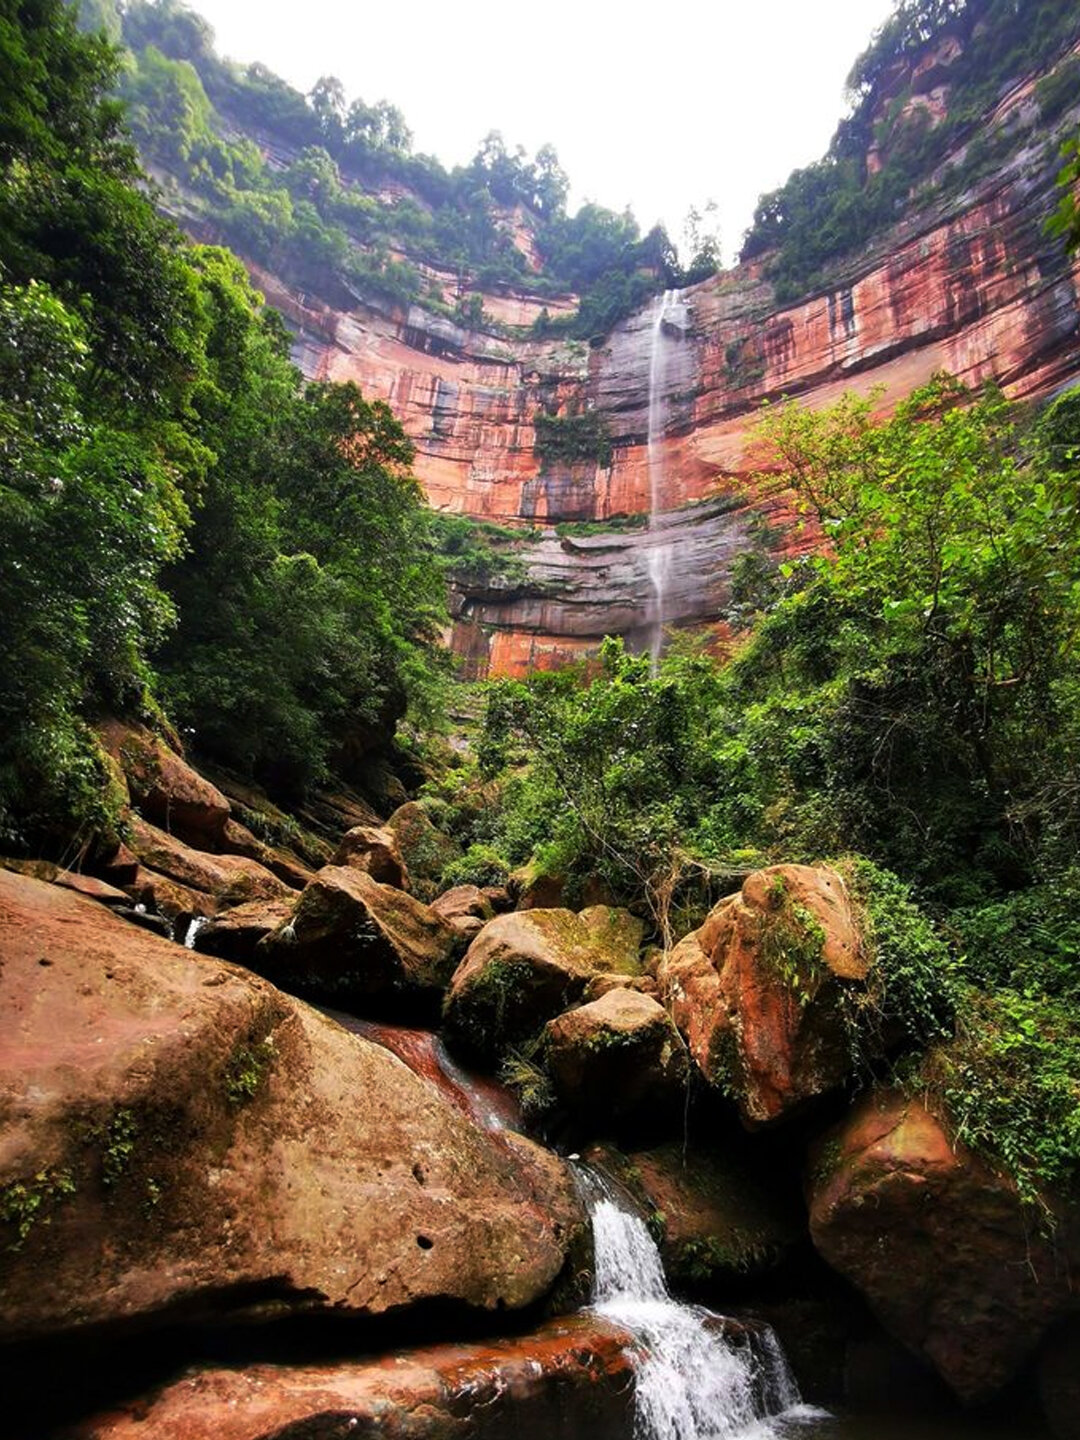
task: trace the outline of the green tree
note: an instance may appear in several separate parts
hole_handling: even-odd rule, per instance
[[[264,310],[238,261],[222,251],[203,249],[193,255],[207,327],[207,378],[196,397],[202,438],[215,455],[196,516],[190,551],[170,575],[182,622],[160,655],[166,695],[202,752],[293,792],[355,760],[374,741],[386,742],[410,697],[422,703],[432,670],[431,647],[442,612],[442,580],[428,543],[426,514],[411,470],[412,448],[386,406],[365,401],[355,386],[303,385],[287,357],[287,341],[276,317]]]
[[[906,400],[887,423],[874,421],[871,402],[850,397],[829,411],[812,413],[790,405],[768,415],[762,429],[780,472],[825,534],[829,551],[811,564],[811,584],[778,605],[734,670],[748,697],[765,703],[757,718],[787,715],[788,733],[769,784],[818,812],[824,791],[835,832],[927,887],[956,885],[965,873],[978,884],[1018,884],[1029,872],[1049,825],[1054,771],[1076,774],[1075,644],[1078,622],[1076,510],[1060,503],[1065,486],[1042,444],[1025,456],[1016,415],[993,387],[977,399],[945,377]],[[799,733],[790,726],[792,707],[811,705],[814,722]]]

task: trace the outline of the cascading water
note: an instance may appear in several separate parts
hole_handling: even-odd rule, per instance
[[[621,1202],[617,1191],[593,1170],[578,1170],[591,1213],[595,1252],[594,1309],[629,1330],[641,1347],[634,1384],[637,1440],[769,1440],[777,1435],[777,1423],[815,1418],[823,1413],[801,1405],[798,1391],[774,1335],[765,1327],[751,1340],[738,1345],[723,1336],[718,1319],[704,1309],[678,1303],[669,1295],[659,1252],[643,1221]]]
[[[182,944],[189,949],[195,949],[197,937],[201,930],[210,923],[207,917],[196,915],[187,920],[183,932]],[[180,939],[179,935],[174,933],[174,939]]]
[[[649,365],[647,428],[647,457],[650,491],[649,531],[657,532],[663,501],[663,441],[665,414],[664,391],[667,352],[664,324],[669,313],[678,302],[678,290],[669,290],[658,296],[654,306]],[[655,675],[662,648],[666,589],[671,556],[671,546],[651,536],[646,551],[647,570],[652,593],[652,604],[649,624],[652,668]]]

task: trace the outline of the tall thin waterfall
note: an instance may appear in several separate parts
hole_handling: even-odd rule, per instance
[[[770,1440],[777,1435],[776,1422],[809,1419],[823,1414],[801,1404],[799,1393],[774,1335],[766,1327],[752,1340],[739,1344],[725,1338],[711,1312],[674,1301],[668,1291],[659,1252],[642,1220],[621,1203],[618,1192],[596,1171],[578,1171],[590,1207],[595,1247],[594,1308],[631,1332],[640,1345],[635,1382],[635,1440]]]
[[[650,491],[649,530],[654,533],[657,529],[663,503],[663,444],[665,413],[664,389],[667,353],[664,320],[678,300],[678,290],[668,290],[654,302],[650,353],[647,428],[647,457]],[[646,552],[649,581],[652,591],[652,603],[649,620],[652,669],[656,672],[662,648],[666,590],[671,557],[670,544],[651,539]]]

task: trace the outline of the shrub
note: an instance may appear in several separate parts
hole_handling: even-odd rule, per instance
[[[506,860],[490,845],[482,843],[472,843],[461,858],[451,861],[442,871],[441,884],[443,890],[457,885],[470,884],[481,886],[501,886],[509,879],[510,867]]]

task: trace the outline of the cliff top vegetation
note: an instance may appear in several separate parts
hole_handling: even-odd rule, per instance
[[[992,175],[1032,137],[1012,129],[982,130],[978,124],[1011,85],[1044,69],[1049,72],[1036,90],[1037,122],[1047,167],[1053,167],[1062,137],[1058,127],[1064,113],[1076,106],[1080,61],[1068,53],[1080,38],[1080,15],[1070,0],[902,0],[848,75],[850,110],[838,127],[825,157],[793,173],[782,187],[762,197],[742,248],[741,259],[767,256],[766,268],[781,300],[794,300],[826,284],[830,263],[852,256],[912,207],[964,189]],[[959,157],[943,171],[940,167],[950,154]]]
[[[349,291],[399,306],[416,304],[465,324],[483,323],[479,292],[511,288],[544,298],[575,292],[581,299],[575,314],[540,319],[543,332],[587,338],[604,333],[659,289],[703,278],[717,269],[716,243],[703,236],[685,269],[661,226],[642,236],[634,218],[588,202],[571,215],[565,207],[570,184],[551,146],[542,146],[532,158],[494,131],[485,136],[470,164],[448,171],[435,157],[414,153],[406,118],[388,101],[349,100],[338,80],[327,75],[305,96],[261,65],[238,66],[218,57],[209,25],[179,0],[138,0],[118,11],[112,0],[84,0],[83,23],[121,38],[129,53],[120,88],[140,150],[164,189],[164,202],[195,214],[240,254],[333,301]]]

